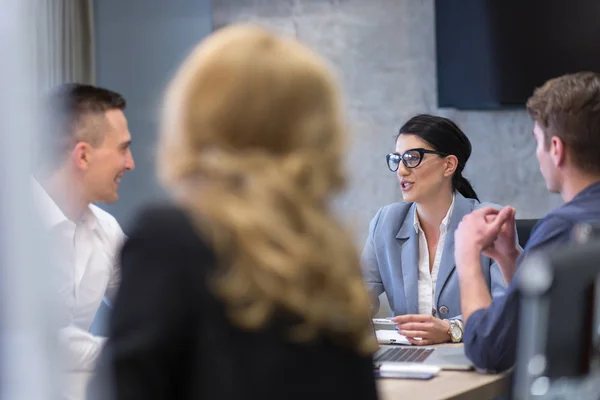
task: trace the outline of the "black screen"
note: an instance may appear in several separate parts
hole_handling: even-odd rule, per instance
[[[510,107],[522,107],[535,88],[540,86],[548,79],[565,74],[586,70],[600,72],[600,0],[436,0],[436,42],[438,93],[438,106],[443,107],[453,107],[465,109],[488,109]]]

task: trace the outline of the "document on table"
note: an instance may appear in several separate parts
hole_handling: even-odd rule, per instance
[[[379,344],[392,344],[411,345],[411,344],[406,337],[402,335],[396,330],[376,330],[376,334],[377,338]]]

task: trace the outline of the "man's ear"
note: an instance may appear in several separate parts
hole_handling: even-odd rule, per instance
[[[556,136],[550,137],[550,147],[549,149],[550,155],[555,166],[558,167],[564,165],[566,158],[566,150],[563,140]]]
[[[445,161],[445,166],[444,175],[445,177],[452,176],[456,170],[458,166],[458,161],[457,157],[453,155],[450,155],[445,158],[444,163]]]
[[[78,142],[73,149],[71,155],[74,164],[78,169],[85,170],[87,169],[89,164],[92,153],[92,148],[89,143],[83,142]]]

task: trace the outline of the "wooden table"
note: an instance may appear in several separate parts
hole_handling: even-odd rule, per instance
[[[508,394],[508,374],[481,374],[474,371],[447,371],[443,370],[435,377],[429,380],[397,379],[378,379],[377,386],[380,399],[385,400],[401,399],[422,400],[485,400]],[[457,346],[448,344],[443,346]]]

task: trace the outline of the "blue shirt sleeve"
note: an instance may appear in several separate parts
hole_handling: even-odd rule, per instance
[[[466,354],[478,369],[493,372],[503,371],[513,366],[515,361],[518,329],[519,298],[517,289],[519,272],[518,270],[505,295],[494,299],[489,308],[478,310],[471,315],[467,321],[463,337]],[[549,216],[540,221],[535,228],[523,252],[517,262],[519,266],[528,255],[540,250],[547,250],[553,247],[569,242],[573,223],[559,217]]]
[[[490,372],[498,372],[508,369],[514,364],[517,332],[518,308],[518,294],[512,283],[505,295],[494,299],[489,308],[476,311],[469,318],[465,327],[463,338],[466,356],[472,361],[476,368]]]

